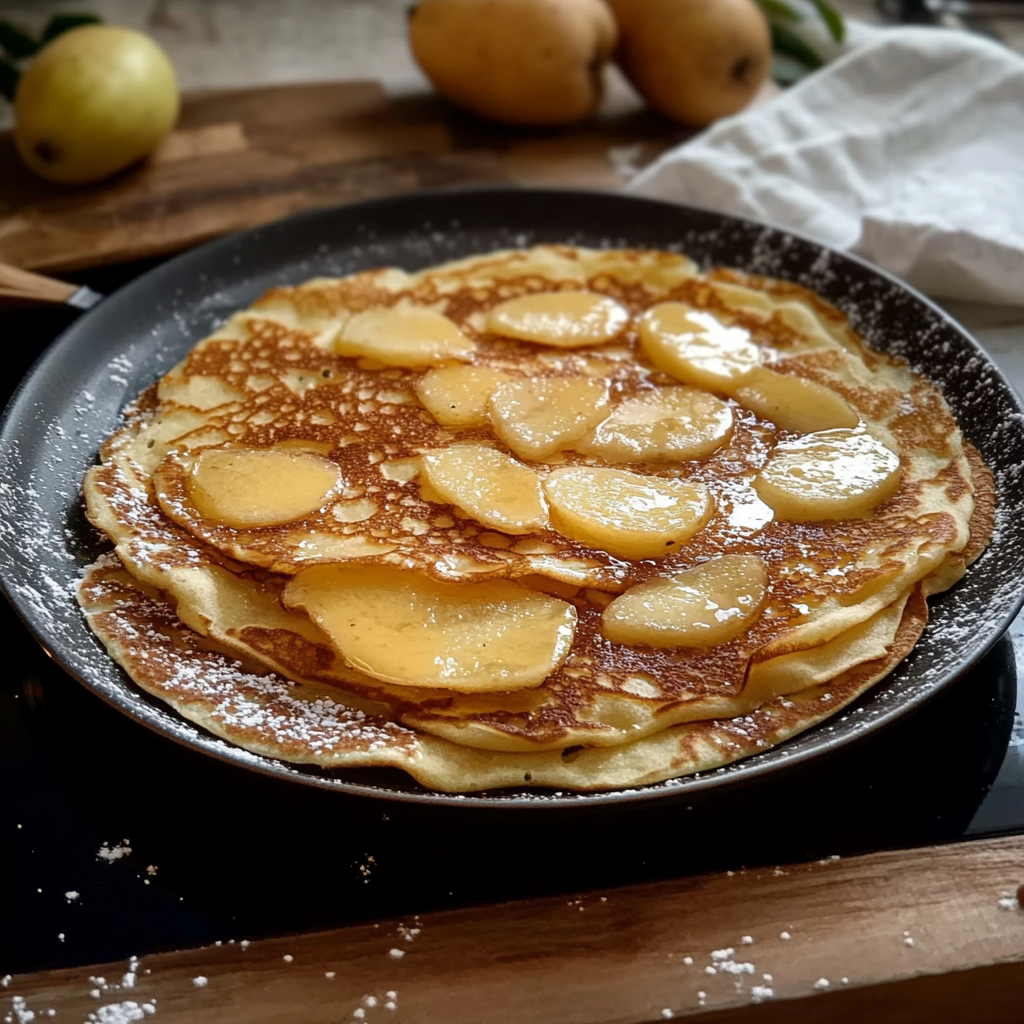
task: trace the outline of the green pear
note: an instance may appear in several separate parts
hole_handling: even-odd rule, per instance
[[[21,80],[15,98],[15,141],[22,159],[36,174],[59,183],[86,183],[106,178],[149,154],[173,129],[179,111],[179,96],[174,70],[164,51],[148,36],[127,28],[91,24],[65,33],[48,45],[30,65]]]

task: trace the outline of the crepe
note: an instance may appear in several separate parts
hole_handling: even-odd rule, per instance
[[[655,735],[614,747],[572,747],[559,751],[508,754],[475,749],[419,733],[353,705],[338,690],[250,670],[234,656],[211,648],[183,624],[166,602],[143,587],[112,558],[93,565],[86,573],[79,596],[91,627],[117,661],[145,691],[167,702],[186,718],[227,741],[262,756],[326,768],[399,767],[427,788],[456,793],[522,786],[588,791],[627,788],[713,769],[779,744],[839,711],[886,674],[911,650],[928,617],[922,585],[859,631],[857,639],[868,658],[823,686],[810,687],[788,698],[777,698],[741,718],[715,719],[674,726]]]
[[[758,750],[818,721],[808,702],[778,699],[827,687],[836,708],[881,677],[905,654],[905,638],[925,624],[921,596],[952,585],[991,534],[991,477],[968,449],[938,391],[897,362],[867,349],[838,312],[801,288],[724,271],[699,274],[689,261],[674,254],[545,247],[473,258],[412,275],[388,269],[273,291],[203,342],[132,409],[84,484],[90,519],[114,540],[119,560],[143,589],[120,607],[174,606],[181,623],[252,667],[271,670],[350,710],[373,715],[393,740],[344,762],[285,742],[271,755],[322,764],[387,764],[403,767],[426,785],[456,791],[522,783],[587,788],[640,784],[727,761],[720,738],[736,730],[723,723],[762,714]],[[810,522],[774,520],[755,487],[770,456],[807,434],[786,410],[772,411],[757,394],[707,396],[707,409],[729,421],[706,453],[690,458],[637,458],[599,433],[621,408],[685,389],[637,343],[636,318],[665,301],[705,312],[753,339],[772,377],[789,376],[840,398],[866,435],[899,455],[898,489],[864,515]],[[536,681],[514,687],[480,672],[442,686],[409,685],[359,661],[308,607],[292,599],[309,566],[385,566],[453,588],[504,580],[566,606],[573,642]],[[482,448],[546,481],[560,472],[613,465],[648,480],[704,488],[713,507],[706,522],[666,557],[626,558],[576,540],[550,523],[496,529],[424,485],[423,459]],[[441,314],[459,330],[440,339],[458,359],[501,382],[557,380],[559,388],[610,384],[605,419],[553,452],[530,457],[493,411],[489,423],[439,424],[424,405],[426,366],[387,365],[354,351],[345,334],[360,318],[394,308]],[[765,565],[769,590],[748,628],[721,644],[662,648],[608,642],[601,614],[614,596],[740,551]],[[189,482],[204,451],[304,452],[339,467],[345,488],[298,520],[252,528],[226,524],[196,508]],[[487,311],[522,296],[580,291],[612,299],[630,318],[613,337],[562,349],[490,331]],[[82,593],[93,627],[140,685],[138,660],[97,610],[94,581]],[[173,685],[151,688],[218,735],[228,735],[218,716],[175,701]],[[234,741],[255,750],[253,738],[234,730]],[[692,428],[673,444],[694,447]]]

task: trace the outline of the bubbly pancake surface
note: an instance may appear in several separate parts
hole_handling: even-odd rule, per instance
[[[799,288],[723,272],[701,275],[684,259],[668,254],[551,248],[483,257],[413,275],[383,270],[273,292],[198,346],[132,413],[85,485],[91,518],[115,540],[121,560],[138,580],[169,596],[186,625],[296,680],[336,687],[392,722],[494,755],[631,744],[681,723],[746,715],[784,694],[825,683],[860,664],[884,659],[897,634],[906,597],[923,581],[927,592],[956,581],[970,535],[975,479],[952,417],[934,388],[899,365],[865,349],[839,314]],[[578,438],[541,460],[514,453],[487,422],[442,426],[417,396],[434,365],[394,366],[333,350],[349,319],[374,310],[416,306],[443,313],[473,346],[458,358],[498,383],[557,379],[607,382],[610,414],[681,384],[648,359],[636,324],[646,311],[663,302],[682,302],[748,334],[772,375],[829,388],[900,458],[899,489],[865,516],[817,522],[782,521],[760,499],[753,483],[776,447],[799,438],[730,396],[718,395],[733,421],[720,446],[702,458],[611,463],[650,480],[698,484],[713,497],[713,512],[703,528],[663,557],[629,559],[578,542],[549,527],[507,532],[475,519],[426,484],[422,460],[472,444],[525,466],[542,483],[565,468],[610,465]],[[575,610],[575,635],[570,654],[538,685],[506,692],[472,693],[400,685],[359,672],[302,609],[283,602],[289,579],[313,564],[353,563],[394,567],[451,584],[506,578],[561,599]],[[754,556],[764,564],[769,584],[759,615],[738,636],[711,647],[654,647],[610,642],[601,630],[602,614],[615,595],[657,578],[686,572],[722,554]],[[206,452],[286,452],[336,466],[342,479],[315,510],[271,525],[237,526],[201,513],[192,480]],[[612,299],[631,316],[619,333],[598,344],[557,349],[488,332],[488,310],[524,295],[583,290]]]

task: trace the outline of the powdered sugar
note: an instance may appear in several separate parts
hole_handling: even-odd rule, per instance
[[[750,974],[755,974],[755,964],[748,962],[737,962],[732,960],[728,960],[720,964],[718,970],[735,975]]]
[[[28,1008],[25,998],[20,996],[14,996],[12,999],[12,1012],[10,1016],[4,1019],[14,1021],[18,1024],[29,1024],[36,1019],[36,1013]]]
[[[112,863],[126,856],[130,855],[131,851],[129,840],[125,839],[120,843],[112,847],[105,842],[97,852],[97,859]]]
[[[130,1024],[130,1022],[142,1020],[155,1013],[156,1008],[153,1002],[139,1003],[131,1000],[104,1005],[93,1013],[88,1014],[87,1020],[96,1024]]]

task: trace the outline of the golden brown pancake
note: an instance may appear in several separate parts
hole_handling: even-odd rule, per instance
[[[592,791],[642,785],[717,767],[772,747],[839,711],[886,674],[911,650],[927,618],[927,608],[920,585],[900,607],[881,614],[897,623],[879,622],[879,632],[894,634],[879,656],[863,662],[824,685],[771,701],[747,716],[688,723],[618,747],[572,748],[562,751],[511,754],[478,750],[416,732],[350,705],[337,690],[248,671],[234,656],[212,649],[182,623],[165,602],[146,590],[112,558],[89,568],[79,596],[92,629],[139,685],[215,735],[259,755],[330,768],[380,766],[401,767],[426,787],[449,792],[463,792],[522,785]]]
[[[600,759],[623,747],[616,778],[633,762],[643,782],[687,772],[695,757],[669,768],[659,762],[685,723],[719,723],[775,706],[781,696],[828,686],[855,673],[860,691],[889,671],[920,613],[918,595],[951,586],[992,529],[972,519],[975,491],[992,492],[936,389],[895,360],[867,350],[839,313],[801,288],[724,271],[699,276],[687,260],[669,254],[551,247],[476,258],[412,275],[389,269],[274,291],[201,344],[136,405],[85,484],[90,518],[116,542],[119,559],[140,584],[166,595],[185,625],[248,660],[409,730],[440,757],[487,757],[491,766],[557,754],[558,769],[534,771],[532,783],[571,786],[561,751],[582,746],[572,762],[583,789],[612,785]],[[516,454],[487,426],[440,426],[416,397],[427,367],[388,366],[331,349],[347,321],[369,311],[409,305],[445,314],[475,346],[471,363],[515,380],[548,378],[608,380],[612,409],[680,383],[652,364],[637,340],[636,317],[663,301],[680,302],[748,332],[773,372],[821,384],[844,400],[900,457],[899,489],[865,516],[812,522],[774,520],[751,485],[772,452],[799,435],[730,397],[721,397],[733,416],[729,439],[705,458],[615,463],[648,479],[699,482],[713,496],[715,509],[708,523],[676,551],[659,559],[617,557],[546,527],[512,534],[486,526],[423,487],[421,459],[468,441],[515,458],[543,479],[564,467],[606,465],[582,443],[540,460]],[[462,692],[396,683],[361,672],[301,607],[281,602],[290,579],[309,565],[390,565],[462,585],[500,577],[549,592],[575,609],[575,638],[568,658],[537,685],[501,692]],[[615,593],[736,551],[757,556],[768,570],[769,594],[755,621],[741,634],[716,646],[660,648],[608,642],[600,615]],[[253,528],[230,527],[197,510],[188,486],[196,459],[206,450],[306,451],[339,467],[343,485],[330,501],[298,521]],[[565,350],[499,336],[485,329],[488,310],[518,296],[575,289],[610,297],[631,313],[630,325],[609,342]],[[426,784],[456,791],[523,781],[518,766],[483,778],[476,766],[464,778],[412,772]],[[135,659],[93,613],[92,621],[122,665]]]

